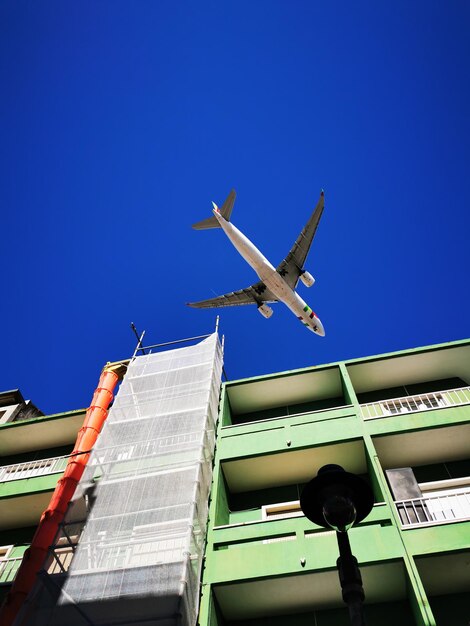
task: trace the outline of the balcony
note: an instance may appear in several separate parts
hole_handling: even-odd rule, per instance
[[[204,581],[206,590],[210,588],[220,611],[218,617],[211,615],[210,626],[251,626],[259,623],[280,626],[286,624],[332,624],[347,623],[347,612],[342,601],[336,566],[338,551],[334,532],[314,525],[295,509],[298,502],[287,502],[264,508],[263,519],[218,526],[210,532]],[[353,529],[350,537],[354,553],[359,560],[367,598],[366,612],[370,623],[380,623],[380,611],[376,614],[370,605],[383,607],[387,603],[403,606],[404,616],[396,615],[396,624],[413,624],[408,604],[407,572],[402,560],[403,548],[396,530],[391,522],[391,511],[385,503],[376,503],[366,523]]]
[[[28,421],[16,421],[0,424],[2,446],[1,450],[2,456],[13,456],[35,451],[39,449],[45,449],[73,445],[76,439],[77,433],[83,423],[86,412],[82,409],[73,411],[36,418]]]
[[[230,580],[288,574],[334,568],[337,555],[335,532],[313,525],[296,507],[298,501],[263,507],[262,518],[220,525],[212,529],[207,557],[213,567],[211,572],[216,582],[225,582]],[[375,504],[366,524],[354,528],[352,543],[358,551],[357,558],[370,562],[377,560],[399,558],[402,553],[397,534],[391,523],[391,511],[385,503],[380,502]],[[300,563],[302,556],[311,551],[311,556],[306,566]],[[271,561],[270,555],[279,554],[279,558],[273,556]],[[290,542],[290,547],[284,545]]]
[[[222,413],[222,425],[226,427],[242,425],[291,416],[327,411],[340,408],[351,404],[351,399],[344,385],[340,370],[337,366],[326,366],[316,369],[300,370],[264,376],[256,379],[233,381],[225,384],[225,396]]]
[[[24,479],[64,472],[69,456],[60,456],[57,457],[42,459],[9,465],[0,467],[0,483],[8,482],[16,480]]]
[[[396,501],[395,503],[404,529],[437,525],[451,523],[461,521],[470,521],[470,485],[465,487],[445,490],[435,493],[431,493],[420,498]]]
[[[72,560],[74,546],[66,546],[64,547],[56,548],[51,556],[49,556],[45,568],[48,574],[62,574],[68,571],[70,565]],[[0,585],[11,585],[15,579],[21,563],[23,559],[23,555],[15,557],[0,559]]]
[[[341,464],[348,471],[361,475],[367,472],[366,452],[362,440],[352,428],[345,428],[344,424],[339,424],[336,429],[322,429],[310,423],[291,429],[290,439],[286,442],[286,435],[267,432],[261,433],[257,436],[237,437],[237,441],[223,440],[219,445],[219,454],[222,460],[221,467],[229,494],[236,494],[305,483],[311,479],[322,465],[333,463]],[[343,441],[339,440],[339,430],[343,437],[352,437]],[[321,445],[326,437],[331,439],[327,444]],[[334,435],[336,440],[330,441]]]
[[[69,455],[25,461],[18,463],[0,466],[0,530],[4,530],[16,528],[23,528],[37,525],[41,515],[50,501],[51,493],[55,488],[57,481],[64,472]]]
[[[455,406],[470,404],[470,386],[436,392],[406,396],[369,403],[361,404],[361,412],[363,419],[367,420],[399,415]]]
[[[417,568],[435,619],[436,624],[449,626],[462,625],[468,624],[468,591],[470,587],[470,568],[469,555],[467,550],[454,550],[443,552],[439,554],[430,554],[415,558]]]

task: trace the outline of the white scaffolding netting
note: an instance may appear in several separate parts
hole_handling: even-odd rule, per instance
[[[152,624],[194,626],[197,618],[199,583],[204,544],[222,365],[222,350],[216,333],[196,345],[138,357],[131,362],[77,490],[88,494],[89,510],[71,563],[54,607],[47,611],[49,624],[79,624]],[[66,524],[64,528],[69,538],[82,530]],[[57,544],[64,545],[65,535]],[[32,619],[29,624],[41,623]]]

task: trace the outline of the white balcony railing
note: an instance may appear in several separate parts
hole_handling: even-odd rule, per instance
[[[0,584],[7,583],[11,583],[14,579],[18,570],[20,565],[23,558],[22,556],[0,559]]]
[[[0,467],[0,482],[7,482],[15,480],[53,474],[58,473],[62,473],[65,469],[69,456],[62,456],[60,457],[49,458],[15,464]]]
[[[441,524],[459,521],[470,520],[470,488],[466,488],[447,493],[440,495],[436,494],[414,499],[398,501],[395,502],[402,524],[405,528],[412,527],[417,527]]]
[[[363,419],[372,419],[436,409],[466,404],[470,404],[470,386],[449,390],[403,397],[390,399],[361,405],[361,411]]]

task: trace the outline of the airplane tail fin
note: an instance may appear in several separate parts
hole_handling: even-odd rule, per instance
[[[227,198],[220,209],[220,213],[226,221],[230,221],[230,217],[232,212],[236,197],[236,193],[234,189],[232,189]]]
[[[230,218],[233,208],[236,197],[236,193],[235,190],[232,190],[225,201],[220,209],[213,203],[214,207],[226,221],[230,221]],[[208,218],[194,224],[192,227],[197,230],[216,228],[220,227],[218,220],[213,216]]]

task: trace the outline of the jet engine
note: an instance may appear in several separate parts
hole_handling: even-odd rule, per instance
[[[315,283],[315,279],[314,278],[309,272],[305,271],[300,274],[300,279],[305,286],[307,287],[311,287]]]
[[[258,310],[262,316],[266,318],[267,319],[271,317],[273,313],[273,309],[267,305],[266,304],[262,304],[258,306]]]

